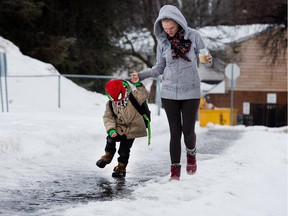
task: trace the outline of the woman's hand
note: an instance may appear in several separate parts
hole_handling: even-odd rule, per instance
[[[133,83],[139,82],[139,77],[137,72],[136,71],[132,71],[134,72],[130,73],[131,81]]]

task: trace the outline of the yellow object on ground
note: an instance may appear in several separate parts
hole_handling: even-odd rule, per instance
[[[210,122],[215,124],[224,125],[231,125],[231,122],[232,122],[232,126],[237,124],[237,114],[238,110],[237,109],[233,109],[233,117],[232,121],[231,121],[231,109],[227,108],[218,108],[214,109],[199,109],[200,126],[203,127],[204,127]]]
[[[200,104],[199,105],[200,109],[204,109],[207,108],[207,104],[208,105],[204,97],[202,96],[200,99]]]

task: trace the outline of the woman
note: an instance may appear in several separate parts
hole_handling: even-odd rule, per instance
[[[187,174],[193,174],[197,171],[196,156],[196,144],[195,123],[200,100],[200,80],[198,74],[198,58],[199,50],[206,47],[198,31],[187,26],[187,21],[180,11],[175,6],[169,5],[165,5],[159,10],[159,15],[154,24],[154,32],[158,41],[156,58],[157,62],[155,66],[149,69],[144,70],[138,74],[140,80],[150,77],[155,77],[162,76],[161,100],[167,116],[170,130],[170,148],[171,170],[171,180],[179,180],[181,169],[180,161],[181,157],[181,137],[183,132],[186,149],[187,162],[186,169]],[[208,66],[212,66],[212,56],[208,54],[204,63]]]

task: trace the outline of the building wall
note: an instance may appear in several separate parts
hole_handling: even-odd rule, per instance
[[[277,104],[281,104],[283,105],[287,104],[287,47],[286,50],[286,56],[282,56],[277,59],[277,64],[272,65],[266,64],[269,62],[269,58],[263,55],[264,51],[260,44],[258,42],[262,36],[258,36],[246,40],[236,44],[236,43],[226,48],[226,54],[227,64],[232,63],[236,63],[240,68],[240,75],[236,80],[233,93],[234,95],[234,108],[238,109],[238,114],[243,114],[243,102],[247,102],[261,104],[267,104],[267,93],[275,93],[277,98]],[[206,101],[213,104],[214,106],[219,108],[226,107],[230,108],[231,100],[231,90],[229,86],[227,77],[225,75],[225,94],[211,94],[206,97]]]
[[[267,92],[247,91],[233,91],[233,107],[238,110],[238,114],[243,114],[243,102],[246,102],[259,104],[263,104],[267,103],[267,93],[275,93],[277,98],[277,104],[279,104],[283,105],[287,104],[287,92],[273,92],[271,91]],[[231,100],[231,92],[229,91],[228,93],[224,94],[211,94],[207,96],[206,97],[206,102],[214,105],[214,107],[225,108],[230,108]]]
[[[263,47],[258,43],[262,36],[258,36],[229,47],[226,50],[227,59],[231,62],[236,63],[240,68],[240,75],[236,81],[235,91],[266,91],[287,92],[287,56],[282,56],[277,59],[277,64],[273,65],[266,64],[269,62],[269,58],[263,54],[264,52]],[[229,90],[227,77],[226,82],[227,90]],[[287,47],[286,52],[287,54]]]

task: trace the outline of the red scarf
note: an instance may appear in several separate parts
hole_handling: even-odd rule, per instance
[[[184,34],[185,32],[183,28],[182,30],[178,32],[172,37],[168,37],[169,40],[171,44],[172,54],[172,58],[175,59],[179,58],[180,57],[187,61],[191,62],[191,60],[187,57],[184,55],[188,52],[189,52],[192,42],[189,39],[187,40],[184,39]]]

